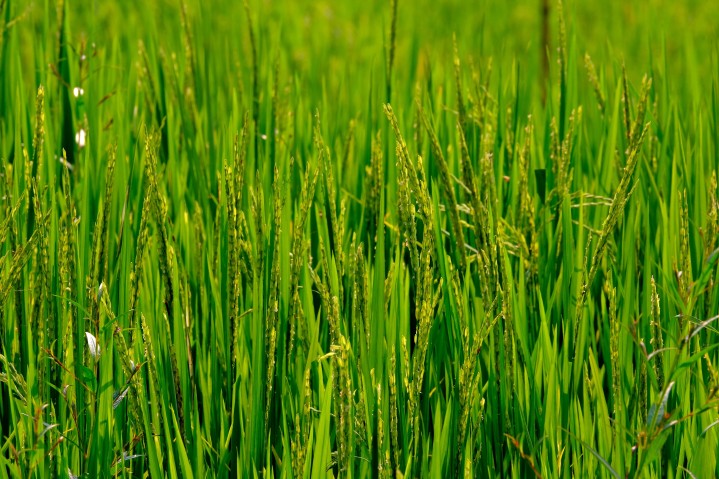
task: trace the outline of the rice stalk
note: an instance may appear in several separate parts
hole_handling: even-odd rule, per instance
[[[70,184],[69,168],[63,168],[62,183],[65,207],[61,217],[60,248],[59,257],[61,285],[61,295],[69,299],[76,297],[76,290],[77,272],[76,268],[77,248],[77,233],[76,222],[77,214]],[[76,320],[76,308],[69,301],[63,300],[63,315],[66,319],[68,331],[74,331],[74,324]],[[68,345],[68,340],[63,343]]]
[[[295,221],[293,225],[291,250],[290,267],[291,302],[289,315],[290,331],[288,355],[293,356],[296,338],[303,342],[307,340],[303,331],[304,318],[301,310],[300,289],[300,274],[305,254],[304,237],[305,224],[309,216],[309,211],[313,203],[315,189],[320,171],[320,167],[315,167],[314,171],[310,171],[312,166],[308,163],[305,170],[300,195],[299,212],[295,217]],[[321,150],[317,153],[321,156],[325,153]]]
[[[142,332],[142,336],[144,347],[145,362],[147,363],[147,380],[149,387],[154,394],[148,394],[149,398],[158,397],[161,391],[156,363],[156,358],[154,350],[152,334],[143,313],[140,313],[140,325]],[[151,402],[150,406],[156,428],[153,432],[157,434],[164,429],[163,425],[164,421],[159,404]]]
[[[0,244],[5,243],[9,236],[12,237],[16,229],[15,226],[17,213],[21,210],[27,197],[27,191],[23,191],[18,198],[14,205],[9,201],[7,202],[5,212],[5,218],[0,226]]]
[[[392,261],[390,265],[389,270],[385,279],[384,286],[383,297],[385,298],[384,311],[385,315],[389,309],[389,305],[391,297],[391,293],[394,282],[397,266],[396,262]],[[369,330],[370,327],[368,323],[367,329]]]
[[[338,275],[340,279],[339,284],[339,296],[343,296],[341,279],[344,275],[344,254],[342,246],[343,238],[343,229],[341,219],[337,215],[337,206],[336,201],[337,195],[332,163],[329,149],[325,144],[321,133],[320,118],[318,111],[315,116],[316,120],[315,129],[315,144],[318,151],[324,150],[324,154],[320,155],[320,163],[325,181],[325,186],[327,194],[330,212],[329,217],[333,241],[333,252],[337,261]]]
[[[235,282],[235,294],[238,298],[241,293],[241,277],[249,278],[253,275],[250,274],[252,258],[252,246],[250,242],[245,212],[242,208],[243,202],[243,194],[245,187],[245,181],[246,159],[248,147],[249,129],[249,120],[247,112],[245,112],[239,144],[236,135],[235,140],[234,149],[235,195],[235,209],[237,212],[237,244],[238,248],[236,261],[240,269],[236,271]]]
[[[105,272],[107,268],[108,260],[106,253],[107,237],[112,195],[114,184],[114,177],[116,154],[116,147],[110,147],[108,150],[108,160],[105,178],[105,185],[103,205],[100,215],[96,224],[93,236],[93,247],[92,251],[89,271],[91,275],[87,280],[89,286],[88,291],[88,300],[90,316],[90,321],[95,335],[99,335],[99,307],[97,295],[97,289],[101,283],[105,282]]]
[[[622,64],[622,71],[623,93],[622,101],[623,105],[623,115],[627,144],[631,145],[632,136],[631,117],[631,101],[629,95],[629,90],[627,78],[626,73],[626,68],[624,64]]]
[[[472,210],[473,226],[478,250],[486,250],[489,246],[489,237],[486,233],[485,224],[487,221],[485,213],[485,209],[481,203],[480,195],[467,145],[465,136],[460,124],[457,122],[457,129],[460,145],[460,155],[462,175],[462,181],[466,189],[466,197],[469,201]]]
[[[408,416],[412,424],[410,437],[414,437],[414,455],[416,461],[419,453],[418,449],[420,416],[418,411],[421,393],[423,388],[426,359],[434,315],[435,308],[440,299],[442,290],[441,285],[441,279],[435,290],[435,282],[433,276],[432,258],[433,254],[432,242],[434,237],[430,232],[424,235],[424,241],[420,259],[421,268],[418,277],[418,284],[415,315],[418,324],[414,340],[415,347],[412,356],[412,380],[409,392]]]
[[[214,247],[214,252],[211,263],[213,272],[217,272],[221,271],[219,263],[220,254],[221,232],[222,208],[217,207],[215,211],[212,234],[212,243]],[[224,184],[221,177],[221,173],[218,171],[216,175],[217,177],[217,203],[219,204],[223,196]]]
[[[501,270],[501,277],[504,279],[501,293],[501,316],[503,320],[504,332],[504,347],[505,367],[508,372],[506,376],[510,384],[504,384],[507,389],[509,409],[505,411],[506,423],[505,430],[513,431],[512,420],[515,391],[515,379],[514,375],[516,358],[515,345],[515,330],[511,299],[511,286],[509,282],[510,273],[503,268]],[[503,246],[500,246],[499,256],[504,257],[506,253]],[[525,362],[527,358],[523,358]]]
[[[264,247],[266,235],[264,213],[264,194],[261,187],[260,174],[259,169],[256,173],[256,180],[250,191],[251,201],[251,214],[253,219],[255,230],[255,245],[252,266],[254,280],[259,280],[264,270],[265,256],[265,247]]]
[[[30,324],[35,325],[39,349],[44,351],[49,349],[54,353],[57,336],[55,319],[52,315],[49,304],[50,294],[49,251],[47,221],[42,218],[49,217],[51,212],[45,213],[40,191],[36,179],[33,182],[33,200],[36,223],[36,230],[39,234],[34,257],[33,266],[34,285],[38,295],[34,298]],[[39,397],[45,398],[45,387],[46,381],[54,381],[56,377],[49,377],[49,362],[43,361],[38,368]]]
[[[406,166],[398,162],[397,173],[397,210],[399,218],[403,239],[403,248],[409,249],[410,258],[413,274],[418,270],[418,259],[419,255],[417,247],[417,227],[415,217],[415,208],[411,201],[408,175]],[[398,159],[401,156],[399,144],[397,150]]]
[[[202,207],[195,201],[192,219],[194,240],[197,247],[197,251],[204,252],[206,243],[206,235]],[[202,271],[203,265],[205,258],[205,254],[197,254],[194,259],[193,269],[196,272]],[[149,213],[149,203],[148,205],[148,215]],[[200,287],[204,288],[204,284]]]
[[[349,360],[350,344],[344,336],[339,332],[337,344],[332,346],[331,350],[335,352],[334,360],[338,378],[335,393],[335,398],[337,426],[338,465],[341,476],[352,470],[352,459],[355,453],[351,440],[353,431],[352,427],[353,423],[350,419],[352,414],[351,401],[352,384],[349,372]],[[339,314],[339,302],[337,296],[332,297],[332,314]]]
[[[379,217],[381,209],[382,193],[384,186],[384,162],[382,144],[381,129],[372,138],[370,164],[366,169],[365,186],[365,206],[369,233],[376,233],[377,229],[383,226],[383,218]]]
[[[529,178],[531,167],[531,145],[534,129],[531,116],[525,129],[525,141],[522,148],[519,153],[518,162],[518,167],[520,176],[518,188],[519,194],[518,211],[517,216],[522,240],[525,269],[528,273],[529,281],[530,285],[535,282],[538,269],[539,255],[539,247],[536,230],[534,201],[530,193]]]
[[[619,429],[620,424],[619,419],[623,413],[622,388],[620,367],[621,363],[620,341],[621,325],[617,316],[616,289],[613,284],[612,274],[605,274],[604,292],[608,302],[608,306],[610,334],[610,351],[611,369],[612,385],[613,411],[616,427],[614,432],[615,436],[622,433]]]
[[[230,300],[230,306],[229,311],[231,347],[230,356],[234,365],[238,354],[236,350],[237,343],[234,339],[238,336],[239,322],[239,303],[242,287],[242,271],[249,278],[249,267],[246,263],[249,256],[243,257],[244,252],[247,256],[252,247],[248,244],[244,223],[244,214],[242,206],[248,135],[248,115],[245,111],[241,133],[241,139],[236,133],[233,144],[233,167],[230,174],[226,173],[226,206],[228,218],[228,276]]]
[[[632,124],[630,132],[630,139],[629,144],[636,144],[642,132],[649,101],[649,94],[651,90],[652,82],[651,78],[646,75],[642,78],[641,95],[637,108],[637,112],[633,123]]]
[[[717,176],[716,170],[713,170],[708,189],[709,191],[708,197],[709,206],[704,231],[704,241],[705,245],[704,252],[704,257],[708,258],[719,246],[719,195]]]
[[[412,125],[414,145],[416,151],[421,151],[424,139],[422,132],[424,128],[420,116],[420,110],[416,108],[414,110],[414,116]],[[417,81],[415,85],[414,94],[414,105],[422,105],[423,89],[419,81]]]
[[[496,119],[496,113],[492,107],[492,103],[495,101],[490,92],[490,82],[493,65],[492,57],[487,60],[486,72],[482,76],[482,72],[477,68],[475,64],[471,65],[472,76],[475,98],[469,116],[478,129],[478,134],[482,135],[486,127],[490,128],[492,124]],[[481,82],[484,78],[484,83]]]
[[[265,437],[270,423],[269,419],[274,383],[278,331],[280,318],[280,307],[279,303],[280,285],[280,243],[282,231],[281,227],[282,221],[282,211],[285,199],[284,193],[286,184],[281,177],[279,169],[275,165],[274,172],[274,244],[270,285],[270,291],[265,328],[265,349],[267,364],[266,376]]]
[[[144,257],[149,235],[147,222],[150,214],[151,202],[149,192],[145,192],[141,214],[138,238],[136,244],[135,259],[132,271],[130,274],[130,294],[129,313],[130,337],[130,343],[133,347],[135,343],[135,319],[137,315],[137,309],[144,266]]]
[[[370,432],[367,423],[367,408],[365,398],[365,390],[364,382],[358,362],[355,362],[355,373],[357,388],[351,391],[352,396],[356,394],[357,398],[354,402],[354,406],[355,410],[353,414],[354,418],[354,436],[360,441],[359,452],[361,454],[369,450],[369,447],[372,441]]]
[[[42,178],[41,177],[42,168],[40,164],[42,156],[45,138],[45,114],[44,110],[45,98],[44,86],[40,85],[37,90],[36,101],[35,128],[33,138],[33,149],[32,162],[38,174],[38,183],[40,183]],[[25,184],[29,187],[29,183]]]
[[[355,337],[360,340],[365,340],[365,345],[368,351],[370,346],[370,330],[371,326],[368,307],[369,303],[369,280],[365,263],[362,245],[358,245],[355,254],[352,295],[353,313],[353,325]],[[361,356],[358,356],[358,361],[364,360]]]
[[[584,62],[587,73],[588,79],[592,87],[596,97],[599,111],[604,113],[606,109],[606,102],[600,83],[599,79],[597,75],[596,68],[589,54],[590,53],[585,53]]]
[[[25,201],[27,195],[24,191],[20,196],[15,205],[13,207],[11,202],[7,201],[5,212],[5,219],[0,227],[0,245],[4,244],[9,235],[9,240],[10,251],[14,250],[15,238],[17,233],[16,228],[16,216]],[[0,304],[0,354],[7,354],[6,335],[5,316],[2,312],[4,304]],[[2,272],[5,260],[11,255],[7,254],[0,259],[0,270]],[[5,192],[5,197],[9,199],[10,195]],[[19,304],[16,304],[16,309],[21,309]]]
[[[457,98],[456,102],[458,115],[458,122],[460,127],[463,132],[467,132],[467,115],[462,92],[461,79],[461,65],[458,50],[456,32],[453,36],[453,56],[454,72],[456,92]],[[432,139],[432,145],[436,142]]]
[[[581,123],[582,115],[582,110],[581,106],[571,112],[567,129],[564,137],[560,139],[560,132],[554,119],[552,121],[552,147],[550,156],[552,163],[552,169],[555,179],[555,185],[553,189],[549,194],[549,200],[555,200],[556,208],[560,209],[564,198],[568,196],[571,188],[572,180],[572,172],[570,165],[574,140],[574,132],[577,125]]]
[[[309,426],[311,423],[312,392],[311,383],[311,369],[309,363],[304,371],[303,380],[303,385],[304,389],[303,396],[303,405],[302,409],[303,417],[303,422],[306,426],[303,432],[302,443],[304,446],[302,455],[305,456],[309,442],[310,430]]]
[[[579,329],[578,325],[582,318],[584,305],[587,298],[589,287],[593,282],[604,254],[605,249],[616,225],[623,215],[625,206],[631,195],[630,184],[632,180],[634,171],[639,159],[642,143],[649,126],[648,123],[630,148],[625,166],[623,170],[623,174],[613,196],[608,213],[603,223],[592,257],[588,272],[584,279],[576,305],[574,336],[576,342]]]
[[[13,253],[8,272],[6,273],[0,286],[0,306],[4,307],[8,295],[14,289],[13,284],[18,280],[23,269],[27,262],[31,257],[40,239],[40,233],[37,229],[26,242],[18,248]],[[42,221],[48,221],[46,216]]]
[[[227,216],[227,268],[226,273],[228,288],[228,318],[231,330],[231,338],[234,338],[236,334],[237,320],[239,313],[239,292],[240,284],[238,258],[239,247],[238,228],[238,215],[237,206],[235,201],[236,195],[235,188],[237,171],[232,170],[234,169],[225,163],[224,169],[225,187],[225,208]],[[239,355],[235,350],[236,342],[232,341],[231,346],[230,357],[234,359]]]
[[[469,426],[472,404],[473,393],[475,389],[478,373],[476,369],[478,354],[482,345],[479,333],[470,338],[470,329],[469,322],[465,315],[465,306],[461,289],[460,277],[457,272],[450,264],[450,289],[458,316],[457,321],[461,332],[463,360],[459,368],[458,386],[459,398],[459,419],[456,458],[456,470],[461,471],[462,467],[465,444]]]
[[[399,471],[402,454],[400,443],[399,430],[398,405],[398,392],[396,376],[397,367],[396,360],[396,351],[393,344],[389,359],[390,360],[388,378],[389,385],[390,431],[390,448],[394,454],[390,457],[391,463],[391,471]]]
[[[418,164],[414,165],[410,158],[410,154],[406,143],[402,135],[398,122],[390,104],[384,104],[384,111],[396,136],[396,150],[398,162],[398,167],[403,170],[408,190],[414,195],[418,206],[418,210],[421,219],[425,222],[431,222],[432,218],[431,205],[431,198],[428,192],[425,181],[423,181],[424,170],[421,164],[421,157],[418,157]]]
[[[445,199],[447,202],[446,209],[449,213],[452,235],[456,245],[456,252],[462,272],[466,271],[467,264],[465,248],[465,243],[455,196],[449,169],[437,137],[431,124],[423,111],[419,103],[416,107],[430,139],[430,144],[439,168],[440,176],[440,183]],[[460,111],[460,117],[464,114],[464,106]],[[460,120],[460,125],[462,128],[462,120]]]
[[[292,465],[293,477],[296,479],[303,477],[304,459],[304,450],[301,435],[301,427],[299,414],[295,414],[294,419],[294,430],[295,434],[290,444],[292,461]]]
[[[477,246],[477,259],[481,293],[483,297],[490,298],[493,310],[499,306],[500,263],[498,257],[496,235],[496,223],[494,219],[494,212],[498,205],[494,180],[493,159],[491,149],[493,138],[493,132],[491,127],[487,126],[483,134],[482,149],[485,153],[482,158],[480,164],[481,173],[479,186],[474,173],[465,137],[458,123],[457,126],[462,160],[463,180],[468,187],[466,192],[472,209],[472,215]],[[495,367],[499,367],[499,348],[495,349],[496,359]],[[499,344],[499,330],[495,328],[496,344]],[[480,188],[484,193],[482,198],[479,193]],[[493,317],[497,315],[500,311],[494,311]]]
[[[636,392],[638,399],[638,413],[637,417],[638,427],[643,429],[647,423],[649,394],[647,373],[648,365],[648,361],[646,347],[643,338],[638,337],[639,345],[639,357],[638,362],[639,370],[635,378],[636,384]],[[639,329],[638,324],[634,324],[635,328]],[[637,331],[635,334],[639,334]]]
[[[178,420],[181,432],[185,430],[184,411],[184,403],[180,380],[179,366],[173,339],[174,309],[173,252],[168,232],[167,206],[159,188],[157,173],[157,139],[155,134],[148,132],[146,136],[145,151],[145,173],[149,182],[147,194],[151,201],[151,207],[159,235],[158,242],[158,254],[160,266],[160,273],[164,286],[164,301],[165,309],[164,320],[169,350]]]
[[[651,278],[651,325],[652,337],[650,341],[652,345],[653,352],[661,352],[664,348],[664,343],[662,333],[662,327],[660,319],[660,301],[655,280],[653,276]],[[658,384],[658,391],[664,391],[664,385],[663,354],[659,353],[653,363],[654,369]]]
[[[136,428],[141,428],[143,423],[142,416],[142,409],[140,405],[139,399],[144,396],[144,391],[137,375],[136,374],[139,364],[136,365],[132,358],[126,341],[118,321],[112,310],[108,292],[106,290],[99,299],[101,312],[104,314],[113,331],[113,338],[128,385],[134,392],[128,395],[131,406],[130,408],[133,420]]]
[[[381,383],[377,384],[373,376],[373,384],[375,384],[377,402],[376,407],[377,427],[377,451],[378,455],[377,466],[378,464],[377,476],[382,479],[391,477],[391,471],[388,470],[388,465],[384,459],[385,443],[385,431],[382,406],[382,387]]]
[[[679,202],[679,266],[681,269],[677,272],[680,294],[685,303],[688,303],[691,294],[692,276],[692,268],[689,241],[689,216],[687,194],[686,187],[684,190],[679,192],[678,198]]]

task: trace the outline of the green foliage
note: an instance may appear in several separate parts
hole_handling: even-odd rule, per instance
[[[0,477],[300,477],[716,477],[719,416],[719,190],[717,186],[719,99],[716,40],[717,2],[620,1],[586,2],[283,1],[31,2],[0,0]]]

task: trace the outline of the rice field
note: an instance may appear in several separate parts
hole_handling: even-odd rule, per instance
[[[0,478],[413,478],[490,477],[707,478],[719,476],[719,186],[719,26],[718,2],[652,0],[471,2],[462,1],[156,0],[150,1],[0,0]]]

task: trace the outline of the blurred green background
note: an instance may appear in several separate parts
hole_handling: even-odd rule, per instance
[[[316,99],[324,87],[344,100],[352,98],[346,92],[365,85],[371,75],[379,78],[384,74],[385,52],[388,36],[390,12],[389,1],[250,1],[265,76],[276,60],[280,62],[282,74],[296,77],[305,94]],[[665,54],[668,65],[679,81],[699,81],[699,87],[710,80],[709,69],[716,69],[716,40],[719,29],[719,2],[694,0],[677,1],[659,0],[569,1],[564,5],[569,43],[579,53],[588,52],[597,64],[608,65],[625,62],[631,78],[638,78]],[[516,61],[522,70],[539,73],[542,50],[542,0],[492,1],[399,1],[397,39],[396,83],[403,84],[429,65],[438,70],[451,66],[452,35],[456,33],[461,56],[481,61],[492,56],[495,65],[506,70]],[[83,41],[101,51],[122,50],[119,63],[105,67],[129,71],[137,60],[138,41],[181,55],[183,50],[180,2],[167,0],[146,1],[67,1],[69,43],[77,52]],[[228,81],[214,83],[221,91],[236,87],[249,90],[250,53],[243,2],[219,0],[203,2],[186,1],[189,28],[201,50],[196,52],[207,68],[216,68],[216,75],[229,75]],[[21,60],[26,83],[33,85],[49,74],[48,65],[57,59],[53,41],[56,37],[57,6],[49,0],[29,2],[8,0],[8,20],[14,23],[24,53]],[[555,63],[558,32],[556,3],[550,1],[550,52]],[[211,63],[209,56],[222,60]],[[6,45],[9,28],[4,31]]]

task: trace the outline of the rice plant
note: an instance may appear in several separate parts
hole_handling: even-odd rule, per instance
[[[719,85],[715,2],[622,1],[412,2],[399,0],[358,2],[175,0],[142,2],[0,1],[0,478],[193,477],[361,478],[458,477],[718,477],[719,371]]]

